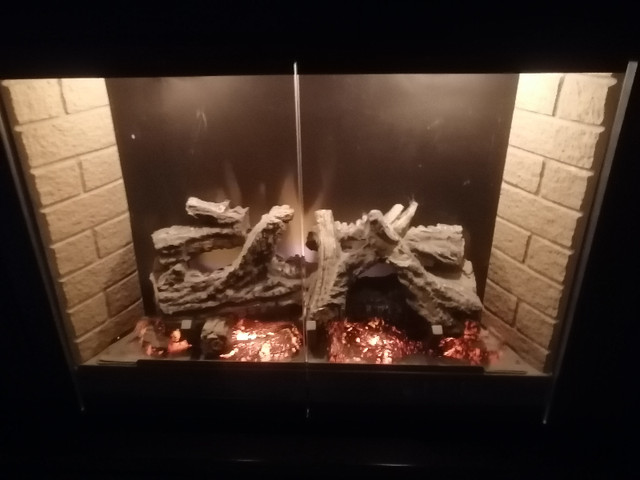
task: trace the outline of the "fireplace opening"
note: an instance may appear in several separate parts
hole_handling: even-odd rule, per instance
[[[17,155],[45,249],[67,347],[78,365],[128,364],[150,359],[267,362],[351,363],[425,365],[478,365],[491,372],[546,374],[553,370],[586,231],[619,96],[624,74],[567,72],[530,74],[253,75],[172,78],[2,79],[2,101],[8,113]]]

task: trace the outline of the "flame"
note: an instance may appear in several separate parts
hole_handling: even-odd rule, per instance
[[[488,350],[484,342],[480,339],[481,327],[479,323],[475,321],[466,321],[463,336],[459,338],[451,337],[446,337],[440,340],[437,350],[433,353],[436,355],[466,361],[473,365],[479,365],[486,366],[498,357],[498,352]]]
[[[366,323],[341,320],[330,322],[328,326],[328,331],[330,339],[329,354],[329,361],[343,363],[365,363],[388,364],[395,362],[410,354],[418,353],[423,350],[420,342],[409,340],[406,335],[395,327],[386,323],[379,317],[370,318]]]
[[[231,349],[228,353],[220,355],[220,358],[242,361],[264,362],[290,360],[300,349],[302,345],[302,336],[299,330],[292,322],[284,321],[269,322],[249,319],[241,319],[231,328],[230,343]]]

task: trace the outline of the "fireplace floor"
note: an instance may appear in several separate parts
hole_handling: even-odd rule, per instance
[[[123,366],[134,365],[140,360],[192,361],[189,353],[176,354],[169,357],[149,357],[141,349],[135,332],[131,332],[112,344],[100,353],[87,361],[85,365]],[[540,371],[530,365],[509,347],[505,345],[487,329],[482,329],[481,338],[485,343],[488,349],[499,352],[498,358],[492,361],[485,371],[492,374],[529,375],[542,375]],[[431,359],[423,355],[412,355],[407,365],[445,365],[437,359]],[[327,363],[326,359],[307,354],[307,362],[315,364]],[[304,362],[306,352],[302,350],[291,360],[285,362]],[[229,360],[200,360],[207,361],[229,363]]]

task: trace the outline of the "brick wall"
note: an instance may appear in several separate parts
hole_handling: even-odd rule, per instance
[[[575,263],[575,252],[579,249],[586,216],[610,127],[607,112],[615,98],[612,87],[617,81],[609,74],[521,74],[519,83],[504,173],[484,302],[485,306],[483,321],[531,364],[542,370],[549,369],[552,360],[550,352],[559,332],[559,321],[563,316]]]
[[[18,151],[38,214],[41,230],[63,309],[68,335],[72,340],[78,361],[85,361],[106,347],[112,339],[129,329],[142,314],[142,310],[126,200],[104,79],[38,79],[34,80],[8,80],[2,82],[2,92],[9,114]]]

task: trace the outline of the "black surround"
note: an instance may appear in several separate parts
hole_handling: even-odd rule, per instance
[[[534,478],[580,472],[607,478],[626,478],[630,473],[631,444],[623,440],[638,419],[636,393],[628,384],[634,377],[634,323],[638,283],[629,273],[640,270],[640,254],[628,232],[638,228],[640,200],[637,185],[640,174],[640,93],[637,87],[632,92],[562,370],[552,404],[550,426],[540,424],[541,405],[499,405],[446,403],[439,411],[424,407],[418,394],[413,406],[391,402],[356,411],[366,393],[350,381],[369,374],[349,368],[336,375],[318,371],[334,384],[343,384],[358,395],[325,400],[324,405],[308,405],[279,388],[274,398],[256,398],[240,384],[240,394],[231,399],[214,399],[199,389],[177,396],[165,387],[163,400],[131,402],[93,376],[85,385],[112,395],[101,415],[81,414],[71,375],[85,376],[85,371],[69,372],[52,317],[7,160],[0,162],[3,222],[5,234],[0,237],[2,293],[0,303],[5,320],[4,337],[11,340],[2,363],[6,405],[1,411],[7,444],[2,462],[25,473],[38,469],[87,476],[179,474],[191,469],[217,474],[224,469],[279,472],[285,466],[315,473],[383,472],[405,465],[404,472],[458,475],[491,472],[514,478]],[[527,24],[500,29],[491,14],[481,20],[472,13],[456,22],[456,30],[432,19],[454,12],[420,11],[414,14],[370,12],[372,23],[346,21],[368,13],[347,8],[335,23],[307,20],[293,30],[302,36],[297,43],[279,27],[286,21],[270,12],[248,10],[233,23],[218,14],[217,29],[207,29],[192,11],[170,18],[158,12],[148,25],[133,23],[146,16],[136,11],[128,20],[115,10],[108,10],[96,28],[64,33],[50,27],[58,17],[40,15],[30,34],[9,20],[0,37],[10,54],[0,66],[0,77],[158,75],[267,72],[284,74],[293,58],[320,72],[401,71],[550,71],[623,70],[640,52],[630,15],[614,8],[576,18],[560,14],[546,27],[547,37],[536,34],[543,14],[532,13]],[[377,431],[354,428],[366,423],[367,415],[381,412],[398,420]],[[253,424],[230,412],[266,412],[281,420],[275,430],[268,414]],[[448,400],[464,399],[469,375],[462,371]],[[379,390],[388,380],[373,372],[365,384]],[[113,386],[121,385],[123,371],[103,371]],[[289,379],[286,367],[275,374],[281,379]],[[174,461],[166,460],[166,451],[174,451]],[[624,258],[610,256],[624,248]],[[185,378],[184,372],[175,372],[175,379]],[[353,427],[345,429],[345,420],[353,421]],[[202,372],[188,373],[195,379]]]

